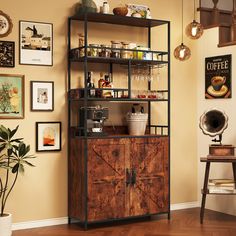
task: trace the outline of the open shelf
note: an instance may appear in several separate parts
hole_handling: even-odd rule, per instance
[[[120,64],[127,65],[130,63],[133,65],[152,65],[167,64],[168,62],[169,61],[155,60],[148,60],[130,59],[114,58],[110,58],[94,57],[88,56],[87,58],[87,62],[92,63],[107,63]],[[74,59],[70,59],[71,62],[83,62],[85,61],[85,57],[80,57],[82,58]]]
[[[73,16],[68,19],[74,20],[78,20],[83,21],[87,20],[89,22],[104,23],[120,25],[132,26],[139,27],[155,27],[160,25],[167,24],[170,22],[168,21],[153,19],[148,19],[140,18],[125,16],[121,16],[110,14],[95,13],[91,13],[87,12],[88,13],[84,13]]]
[[[203,188],[202,191],[201,189],[202,194],[217,195],[236,195],[236,190],[235,190],[231,192],[232,191],[222,192],[219,190],[219,192],[216,192],[212,193],[214,192],[209,192],[209,190],[208,188],[206,192],[204,192]]]
[[[155,126],[157,125],[146,126],[146,131],[144,135],[129,135],[128,132],[128,127],[126,126],[104,126],[103,128],[103,132],[105,133],[86,133],[85,135],[84,128],[82,127],[71,127],[70,130],[70,136],[74,138],[92,138],[90,139],[97,138],[124,138],[147,138],[164,137],[168,137],[168,127],[167,125],[163,125]]]
[[[87,96],[87,98],[84,97],[85,91],[86,89],[80,88],[76,89],[71,89],[68,93],[68,99],[71,101],[82,101],[86,100],[91,101],[114,101],[121,102],[119,101],[128,102],[149,102],[154,101],[152,102],[164,101],[168,101],[167,96],[168,98],[168,91],[166,90],[157,90],[155,95],[150,94],[148,98],[148,95],[144,95],[147,96],[142,98],[140,97],[129,97],[128,95],[129,91],[128,89],[118,88],[98,88],[90,89],[92,88],[87,88],[87,91],[91,90],[100,91],[113,91],[111,92],[117,96],[113,97],[93,97]],[[158,93],[162,93],[162,97],[158,97]],[[147,92],[149,91],[144,91]]]

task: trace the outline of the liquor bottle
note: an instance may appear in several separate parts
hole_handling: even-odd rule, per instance
[[[105,75],[105,80],[103,84],[102,85],[103,90],[105,87],[106,88],[110,88],[108,89],[112,88],[112,83],[111,83],[109,75]],[[102,97],[108,98],[109,96],[109,98],[113,97],[112,93],[114,92],[111,90],[104,90],[102,92]]]
[[[87,77],[87,90],[88,88],[87,93],[88,97],[92,96],[91,95],[91,91],[90,89],[92,86],[92,72],[89,71]]]
[[[105,81],[103,77],[103,73],[101,71],[100,75],[100,79],[98,81],[98,88],[102,88],[103,84]]]
[[[101,71],[100,75],[100,79],[98,81],[98,88],[102,88],[102,86],[105,81],[103,77],[103,73]],[[102,96],[102,90],[97,89],[96,91],[96,95],[95,96],[99,98],[103,97]]]
[[[91,84],[90,95],[92,97],[96,97],[96,91],[95,86],[93,80],[91,80]]]

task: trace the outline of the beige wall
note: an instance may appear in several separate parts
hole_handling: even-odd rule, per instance
[[[236,145],[236,132],[235,134],[236,127],[235,123],[236,117],[235,109],[234,109],[236,101],[235,94],[235,79],[236,73],[234,69],[236,64],[234,58],[236,54],[235,46],[226,47],[220,48],[217,47],[218,43],[218,28],[214,28],[212,29],[206,30],[202,38],[198,42],[198,53],[197,57],[199,62],[197,66],[196,74],[198,78],[198,82],[197,86],[198,90],[198,117],[200,117],[203,113],[205,111],[212,108],[217,108],[223,110],[227,114],[229,118],[228,127],[223,134],[223,144],[229,144]],[[231,86],[232,90],[232,99],[223,99],[207,100],[204,98],[205,90],[205,57],[209,57],[223,55],[232,54],[232,82]],[[211,209],[236,215],[236,210],[235,208],[236,200],[233,196],[207,196],[207,202],[206,207]],[[231,164],[224,164],[211,164],[210,178],[233,178],[233,176]],[[205,156],[209,153],[208,146],[211,142],[212,138],[203,134],[199,128],[198,131],[198,156]],[[200,198],[200,190],[203,185],[205,168],[205,164],[199,162],[199,200]]]
[[[21,120],[1,120],[1,123],[12,128],[18,124],[20,125],[19,136],[25,137],[25,141],[31,145],[32,153],[35,149],[35,121],[62,121],[63,132],[62,133],[62,151],[53,153],[36,153],[38,158],[35,160],[36,168],[27,168],[25,175],[20,177],[15,189],[9,200],[7,207],[7,211],[12,212],[14,217],[14,222],[28,221],[61,217],[67,216],[67,143],[66,139],[67,135],[67,116],[65,112],[67,108],[66,97],[66,67],[67,17],[73,13],[73,6],[77,1],[73,0],[47,1],[43,0],[37,3],[27,0],[16,1],[10,0],[1,2],[1,10],[8,14],[12,19],[14,25],[13,32],[7,37],[1,39],[16,41],[16,67],[12,69],[1,68],[1,73],[14,74],[25,74],[25,119]],[[193,72],[195,68],[194,66],[196,62],[195,52],[193,49],[193,56],[189,61],[182,63],[172,58],[171,67],[171,134],[171,204],[175,203],[192,202],[197,200],[197,152],[196,148],[197,140],[196,132],[197,128],[196,115],[197,100],[196,91],[196,77]],[[53,67],[18,65],[18,56],[19,20],[23,20],[45,22],[53,23],[54,35],[54,53],[53,57],[54,63]],[[181,0],[172,0],[168,1],[164,0],[134,0],[133,3],[149,5],[151,9],[153,18],[171,20],[171,52],[181,41]],[[54,112],[30,112],[30,89],[29,85],[31,80],[54,81],[55,91],[55,108]],[[189,23],[192,19],[192,5],[191,1],[187,1],[185,8],[185,24]],[[187,44],[194,49],[195,42],[185,39]],[[116,6],[117,2],[109,0],[111,9]],[[114,36],[118,39],[123,38],[122,32]],[[154,40],[154,45],[158,42],[159,38],[158,33]],[[130,31],[125,30],[126,34],[130,34]],[[139,38],[143,39],[141,33]]]

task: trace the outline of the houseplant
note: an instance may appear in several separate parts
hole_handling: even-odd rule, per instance
[[[25,144],[22,140],[24,138],[15,138],[15,135],[18,129],[18,126],[12,130],[1,125],[0,126],[0,236],[11,236],[11,214],[6,213],[5,209],[8,198],[14,187],[18,178],[19,173],[24,171],[24,167],[27,165],[33,167],[34,165],[29,162],[29,159],[36,157],[28,154],[30,150],[30,146]]]

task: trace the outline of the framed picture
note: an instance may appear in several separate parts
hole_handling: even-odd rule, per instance
[[[37,152],[52,151],[60,151],[61,149],[61,122],[36,122],[36,150]]]
[[[13,26],[11,18],[6,14],[0,10],[0,37],[5,37],[11,33]]]
[[[0,119],[23,119],[24,117],[24,75],[16,75],[0,74]]]
[[[225,55],[212,57],[205,58],[205,98],[208,99],[231,98],[232,94],[231,87],[231,59],[232,57],[230,53],[229,55]]]
[[[19,62],[20,64],[35,65],[42,65],[53,66],[53,25],[50,23],[31,22],[27,21],[20,21],[20,47],[19,45],[20,51]]]
[[[0,41],[0,67],[14,67],[15,65],[15,43],[10,41]]]
[[[54,109],[54,82],[50,81],[45,82],[41,81],[31,81],[31,111],[53,111]]]

